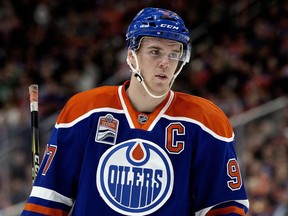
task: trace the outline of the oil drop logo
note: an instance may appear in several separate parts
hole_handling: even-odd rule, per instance
[[[138,139],[134,139],[118,144],[108,149],[102,156],[99,163],[96,175],[96,182],[99,193],[107,204],[114,210],[122,214],[129,215],[144,215],[153,213],[166,203],[172,192],[174,180],[174,174],[171,162],[165,151],[156,144],[146,140]]]

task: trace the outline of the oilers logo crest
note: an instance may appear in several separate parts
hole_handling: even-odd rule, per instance
[[[101,116],[99,119],[96,135],[95,140],[97,142],[99,142],[114,145],[116,140],[118,128],[119,121],[112,116],[111,114],[107,114],[106,116]]]
[[[156,211],[168,200],[172,192],[174,181],[174,173],[171,161],[163,149],[162,149],[156,144],[146,140],[134,139],[115,145],[107,150],[100,159],[96,175],[96,182],[99,193],[106,203],[114,210],[122,214],[129,215],[146,215]]]

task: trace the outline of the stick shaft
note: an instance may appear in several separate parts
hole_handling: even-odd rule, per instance
[[[40,165],[40,158],[39,154],[40,150],[39,143],[39,135],[38,118],[38,114],[36,111],[32,111],[34,112],[31,112],[31,124],[32,122],[31,129],[31,135],[32,141],[31,139],[32,155],[32,181],[34,182],[35,179],[38,173]]]
[[[38,85],[34,84],[29,87],[30,100],[31,120],[31,137],[32,157],[32,179],[33,183],[38,173],[40,165],[40,159],[39,152],[40,154],[39,139],[39,134],[38,115]]]

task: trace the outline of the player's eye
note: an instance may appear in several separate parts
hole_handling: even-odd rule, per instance
[[[151,50],[150,53],[153,57],[161,57],[163,54],[159,51],[161,50],[153,49],[155,50]]]
[[[169,59],[174,60],[179,60],[180,54],[178,53],[171,53],[168,55]]]

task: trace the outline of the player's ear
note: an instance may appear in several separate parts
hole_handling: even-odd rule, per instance
[[[127,51],[127,60],[128,58],[129,62],[133,63],[131,64],[134,65],[135,59],[131,50],[130,47],[129,47]]]
[[[134,57],[130,48],[131,47],[128,47],[127,54],[127,59],[128,57],[130,61],[134,60]]]

